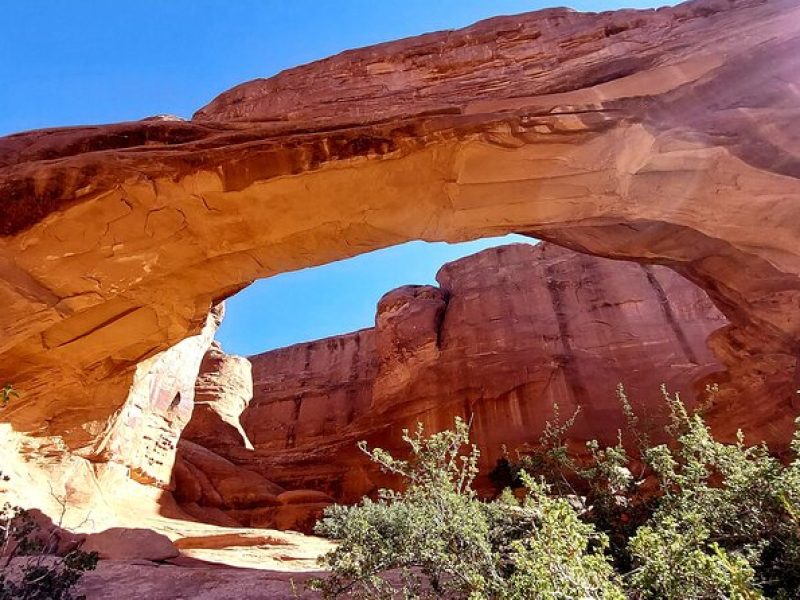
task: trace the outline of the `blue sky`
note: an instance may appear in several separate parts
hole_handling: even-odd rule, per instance
[[[519,13],[560,3],[556,1],[503,0],[213,0],[0,0],[0,135],[42,127],[135,120],[150,115],[167,113],[187,117],[222,91],[234,85],[347,49],[436,30],[461,27],[488,16]],[[218,336],[230,352],[250,353],[371,325],[376,301],[385,291],[404,283],[429,283],[441,263],[498,243],[492,239],[461,245],[413,243],[329,265],[260,281],[229,301],[227,318]],[[568,0],[562,3],[579,10],[600,11],[623,7],[652,8],[667,2],[643,0]]]
[[[458,244],[413,242],[376,251],[326,265],[283,274],[255,283],[228,301],[226,315],[217,337],[229,353],[253,354],[303,341],[311,340],[372,326],[377,302],[385,292],[405,284],[435,284],[435,275],[442,264],[496,245],[513,242],[536,243],[532,238],[514,235],[501,238],[489,238]]]

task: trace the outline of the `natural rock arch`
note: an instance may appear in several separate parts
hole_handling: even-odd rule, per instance
[[[160,118],[125,124],[37,131],[0,139],[0,330],[0,379],[16,382],[25,398],[5,413],[15,429],[62,437],[69,449],[100,460],[137,363],[198,330],[212,304],[259,277],[326,262],[413,239],[457,241],[512,232],[525,233],[592,254],[667,265],[703,287],[732,324],[711,341],[737,386],[747,392],[738,403],[723,393],[720,423],[757,423],[780,442],[792,418],[800,323],[800,5],[796,0],[703,0],[657,11],[622,11],[591,16],[559,9],[489,20],[460,31],[437,33],[349,52],[232,89],[185,122]]]

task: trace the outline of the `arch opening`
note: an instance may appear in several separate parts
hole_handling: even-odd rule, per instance
[[[666,421],[659,385],[681,393],[690,406],[699,396],[705,381],[713,381],[724,369],[705,342],[728,323],[703,291],[669,268],[590,256],[551,244],[519,243],[516,238],[514,243],[490,247],[440,266],[434,285],[406,285],[385,291],[373,306],[372,326],[237,358],[213,345],[202,363],[196,389],[194,413],[182,434],[173,475],[174,495],[182,510],[202,521],[224,526],[311,530],[323,507],[332,502],[354,502],[392,482],[356,448],[360,440],[401,452],[400,432],[422,423],[429,432],[449,428],[456,416],[472,422],[473,440],[481,449],[479,488],[485,495],[493,492],[487,475],[499,457],[534,446],[555,404],[568,413],[581,410],[573,432],[576,440],[598,439],[612,445],[625,422],[614,389],[623,382],[655,437]],[[340,284],[347,285],[367,262],[350,259],[349,269],[334,271]]]
[[[4,413],[13,431],[35,434],[24,443],[48,459],[70,461],[90,488],[102,477],[106,488],[133,479],[159,489],[169,486],[170,440],[158,437],[145,447],[130,443],[149,419],[141,407],[168,404],[176,395],[154,393],[153,378],[161,372],[182,389],[169,431],[180,430],[195,380],[190,368],[161,371],[164,356],[188,356],[209,340],[209,308],[257,279],[413,240],[455,242],[519,232],[594,255],[669,267],[703,288],[730,323],[710,338],[714,352],[725,368],[714,423],[725,431],[754,427],[767,441],[785,444],[796,412],[800,329],[800,221],[798,156],[800,20],[793,2],[776,0],[765,3],[738,2],[709,11],[691,4],[638,15],[533,14],[489,21],[468,29],[354,51],[235,88],[199,111],[191,122],[155,120],[98,127],[32,132],[0,140],[0,298],[5,309],[0,316],[0,378],[14,381],[25,397]],[[398,84],[375,57],[389,60],[406,75]],[[348,103],[330,101],[341,81],[348,81]],[[625,56],[627,35],[637,41],[636,61]],[[524,35],[500,35],[509,19]],[[479,49],[476,55],[462,54],[467,39]],[[431,65],[448,65],[431,79]],[[197,356],[185,363],[196,370]]]

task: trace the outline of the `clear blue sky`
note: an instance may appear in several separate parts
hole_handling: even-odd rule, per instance
[[[442,264],[496,245],[513,242],[535,243],[534,239],[521,236],[507,236],[503,238],[489,238],[458,244],[413,242],[376,251],[326,265],[284,274],[258,281],[227,301],[226,317],[217,337],[229,353],[253,354],[303,341],[311,340],[372,326],[377,302],[385,292],[405,284],[435,284],[435,275]]]
[[[195,0],[0,0],[0,135],[42,127],[135,120],[150,115],[166,113],[187,117],[222,91],[234,85],[347,49],[435,30],[461,27],[488,16],[518,13],[554,5],[557,1],[521,0]],[[229,351],[246,354],[371,325],[376,300],[387,290],[404,283],[428,283],[441,263],[497,243],[485,240],[460,246],[411,244],[315,269],[285,275],[259,282],[229,302],[228,317],[218,336]],[[668,3],[648,0],[566,0],[574,9],[598,11],[624,7],[647,8]]]

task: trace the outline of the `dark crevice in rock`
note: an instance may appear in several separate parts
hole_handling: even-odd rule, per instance
[[[287,431],[286,448],[293,448],[296,443],[296,428],[299,418],[303,399],[302,395],[296,395],[293,401],[293,409],[292,416],[289,427]]]
[[[563,292],[564,282],[557,280],[557,274],[554,265],[547,265],[545,269],[547,288],[550,294],[552,306],[559,332],[559,339],[564,352],[561,365],[563,369],[565,378],[570,389],[571,393],[577,404],[581,406],[585,405],[588,398],[588,392],[584,385],[576,362],[567,321],[568,316],[566,311]]]
[[[645,273],[648,281],[653,289],[665,318],[681,347],[687,359],[694,364],[698,364],[698,360],[696,355],[688,341],[685,333],[679,324],[677,320],[668,297],[652,269],[649,265],[639,265]]]

